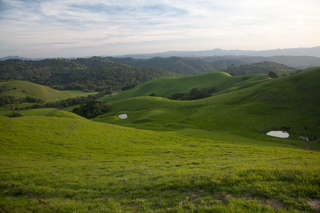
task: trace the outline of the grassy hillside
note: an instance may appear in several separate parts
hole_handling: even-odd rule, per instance
[[[0,118],[1,149],[0,162],[0,206],[2,210],[10,212],[55,212],[48,205],[62,212],[297,212],[301,211],[316,212],[319,200],[320,184],[319,179],[320,171],[319,166],[320,160],[318,151],[303,150],[296,147],[295,141],[272,138],[265,136],[258,139],[243,137],[230,134],[214,133],[198,130],[171,132],[158,132],[121,127],[80,119],[45,117]],[[26,192],[48,204],[44,205],[35,199],[28,196]],[[20,191],[17,186],[25,192]]]
[[[68,92],[55,90],[46,86],[40,85],[25,81],[10,81],[6,82],[0,82],[0,88],[3,87],[7,88],[3,90],[0,94],[0,95],[13,96],[19,98],[24,98],[27,96],[47,101],[57,100],[70,98],[75,96],[73,95]]]
[[[169,78],[154,80],[111,97],[111,111],[93,120],[84,119],[70,112],[53,109],[43,109],[18,111],[26,117],[8,118],[0,115],[0,209],[5,212],[55,212],[50,206],[62,212],[253,212],[320,212],[320,146],[319,139],[314,141],[304,141],[297,139],[301,135],[320,135],[320,89],[319,85],[320,68],[313,68],[301,73],[283,78],[271,79],[263,74],[233,77],[225,73],[210,73],[198,76],[182,78]],[[149,93],[166,96],[169,89],[179,92],[187,91],[194,87],[216,87],[213,97],[192,101],[175,101],[162,97],[150,97]],[[264,135],[268,130],[283,130],[283,126],[289,127],[290,138],[281,139]],[[126,112],[129,118],[121,120],[117,116]]]
[[[254,85],[270,79],[267,75],[257,75],[241,76],[233,77],[226,73],[222,72],[214,72],[195,76],[182,77],[178,78],[162,78],[153,80],[137,86],[129,90],[124,91],[112,97],[110,101],[114,101],[121,100],[132,97],[143,96],[149,96],[152,92],[157,96],[163,97],[167,97],[175,93],[185,93],[190,92],[191,89],[195,87],[202,88],[209,88],[214,87],[216,92],[229,91]]]
[[[319,68],[295,75],[283,78],[262,81],[258,84],[249,87],[241,81],[239,77],[222,77],[222,79],[233,79],[234,85],[242,83],[244,85],[237,87],[232,87],[221,92],[212,97],[194,101],[174,101],[158,97],[139,97],[124,99],[120,101],[112,102],[112,111],[94,120],[98,121],[106,122],[140,128],[164,130],[187,128],[194,128],[203,129],[211,131],[224,131],[237,132],[240,134],[248,134],[262,132],[267,129],[278,128],[285,126],[291,128],[290,132],[297,138],[299,134],[304,135],[319,135],[320,121],[320,110],[318,106],[320,105],[320,89],[318,83],[320,76]],[[129,96],[138,95],[140,91],[149,84],[145,84],[133,89],[126,94]],[[116,116],[123,113],[127,113],[129,117],[125,120],[121,120]],[[149,92],[154,91],[155,87],[143,90]],[[118,97],[123,98],[125,93],[120,93]],[[255,84],[255,82],[248,79],[250,84]],[[220,73],[216,73],[222,76],[227,74]],[[186,78],[176,79],[182,81]],[[171,84],[175,86],[181,86],[178,84]],[[180,84],[183,86],[188,84]]]

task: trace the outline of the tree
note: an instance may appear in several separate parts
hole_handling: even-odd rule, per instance
[[[278,78],[279,77],[275,72],[271,71],[270,71],[268,75],[270,78]]]
[[[86,104],[82,105],[79,106],[81,107],[77,107],[73,109],[73,113],[75,113],[81,116],[85,117],[89,119],[96,117],[110,110],[111,109],[109,104],[107,103],[103,103],[99,101],[93,100],[88,100]]]

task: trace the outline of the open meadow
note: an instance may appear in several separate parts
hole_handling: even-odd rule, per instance
[[[0,178],[0,210],[7,212],[253,212],[320,212],[320,139],[310,141],[299,140],[299,136],[320,135],[320,89],[319,85],[320,73],[319,67],[295,75],[271,80],[267,75],[232,76],[220,72],[191,77],[157,79],[112,96],[104,97],[110,101],[111,111],[90,120],[66,111],[55,109],[39,109],[18,111],[25,117],[9,118],[3,112],[0,117]],[[190,91],[194,87],[215,87],[215,91],[210,98],[186,101],[169,100],[165,98],[174,93]],[[271,130],[285,130],[290,133],[290,138],[283,139],[264,135]],[[128,119],[119,119],[119,115],[124,113],[128,114]],[[148,95],[155,93],[157,97]]]

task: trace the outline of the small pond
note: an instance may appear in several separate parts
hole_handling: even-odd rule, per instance
[[[266,135],[280,138],[289,138],[289,133],[284,131],[271,131],[266,134]]]
[[[126,114],[122,114],[118,116],[120,119],[127,119],[128,117],[128,115]]]

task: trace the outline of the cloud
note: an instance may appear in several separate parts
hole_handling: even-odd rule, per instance
[[[105,49],[107,55],[113,53],[109,51],[122,51],[124,55],[129,51],[149,51],[146,49],[133,49],[144,44],[160,49],[183,48],[209,49],[218,47],[223,48],[231,48],[254,49],[282,47],[309,46],[316,46],[320,33],[318,9],[320,5],[319,0],[273,0],[267,1],[245,0],[227,0],[223,1],[213,0],[184,0],[156,0],[152,1],[142,0],[104,0],[30,0],[26,1],[18,0],[0,0],[0,50],[0,55],[8,55],[7,52],[19,50],[30,53],[39,54],[44,45],[51,49],[42,50],[58,55],[62,53],[67,54],[79,54],[82,46],[85,51],[91,49],[94,56],[94,46],[102,53],[104,47],[114,47]],[[78,52],[65,52],[66,49],[71,51],[76,48]]]

